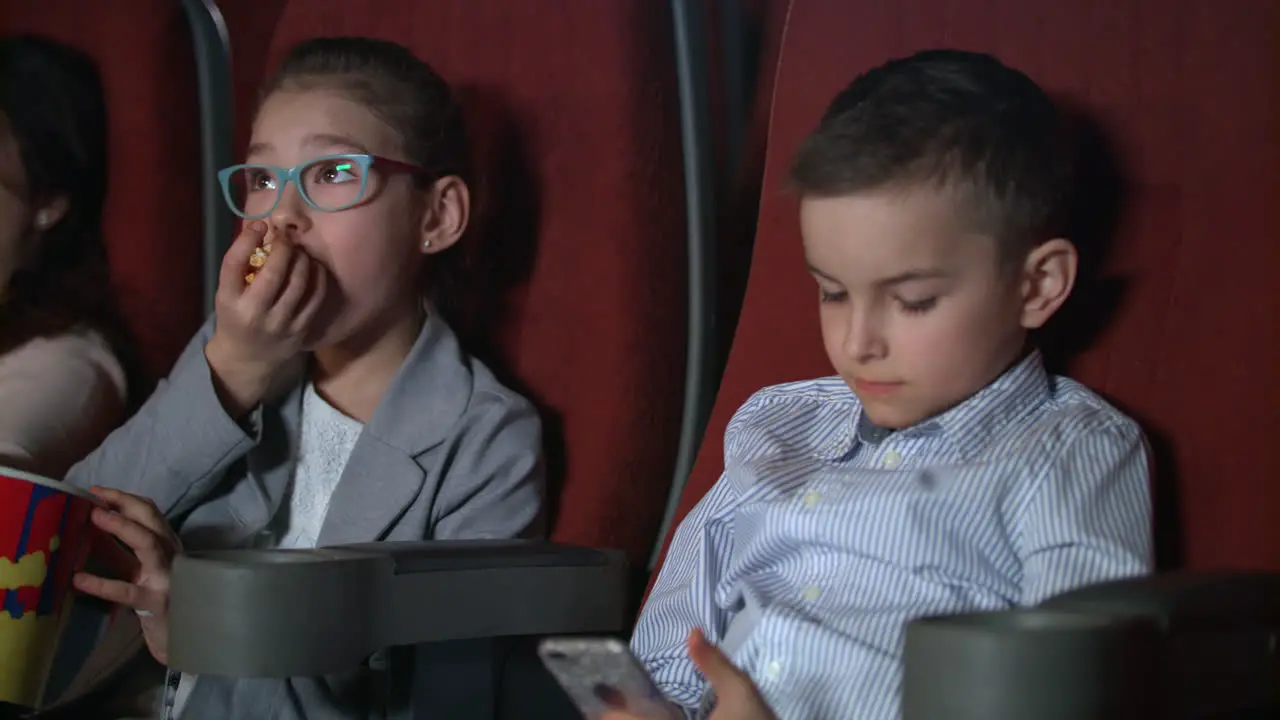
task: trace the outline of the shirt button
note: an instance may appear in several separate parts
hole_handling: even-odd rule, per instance
[[[809,586],[803,589],[802,595],[803,599],[808,602],[812,602],[817,600],[821,596],[822,592],[821,588],[814,586]]]
[[[764,675],[767,680],[777,680],[780,676],[782,672],[782,664],[775,660],[767,663],[764,669]]]
[[[888,469],[893,469],[899,466],[903,459],[902,454],[895,450],[887,450],[882,457],[882,466]]]
[[[811,508],[815,507],[821,501],[821,494],[813,490],[811,490],[804,493],[802,497],[802,501],[806,507]]]

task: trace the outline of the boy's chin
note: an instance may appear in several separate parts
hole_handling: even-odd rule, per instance
[[[910,427],[928,418],[932,414],[920,408],[909,407],[906,403],[880,398],[864,398],[860,397],[863,413],[873,424],[879,427],[894,430],[898,430]]]

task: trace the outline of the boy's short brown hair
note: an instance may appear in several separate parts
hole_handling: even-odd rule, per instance
[[[1066,139],[1065,124],[1053,101],[1033,80],[989,55],[953,50],[934,50],[889,62],[859,76],[833,99],[818,127],[802,143],[791,170],[791,181],[802,196],[831,197],[866,191],[931,185],[955,195],[959,210],[982,232],[997,238],[1006,259],[1023,257],[1029,249],[1051,238],[1066,237],[1068,208],[1074,184],[1073,153]]]

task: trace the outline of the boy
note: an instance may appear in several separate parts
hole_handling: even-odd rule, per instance
[[[1063,213],[1073,186],[1070,158],[1054,104],[1032,80],[987,55],[931,50],[864,73],[839,95],[797,154],[791,177],[801,196],[800,220],[808,267],[819,288],[822,340],[838,376],[765,388],[740,408],[725,433],[725,474],[681,524],[631,644],[669,700],[690,715],[703,715],[719,695],[715,717],[884,718],[898,716],[903,629],[915,617],[1029,606],[1078,586],[1150,572],[1152,566],[1146,442],[1138,425],[1076,382],[1048,375],[1027,333],[1042,326],[1067,299],[1076,276],[1077,250],[1065,236]]]

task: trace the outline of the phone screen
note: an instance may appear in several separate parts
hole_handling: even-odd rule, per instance
[[[677,716],[641,664],[622,641],[610,638],[548,638],[540,643],[539,654],[543,662],[587,720],[599,720],[610,709],[625,710],[643,717],[664,720]]]

